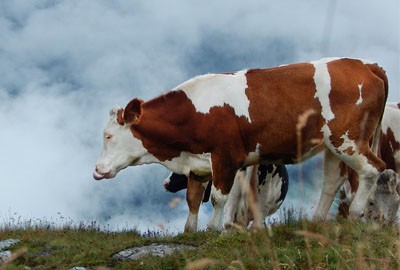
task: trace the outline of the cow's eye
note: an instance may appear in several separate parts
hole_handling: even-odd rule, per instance
[[[110,140],[112,137],[112,135],[105,135],[105,139],[108,140]]]

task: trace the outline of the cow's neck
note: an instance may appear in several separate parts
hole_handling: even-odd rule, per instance
[[[142,141],[143,145],[147,150],[151,154],[161,161],[166,161],[180,156],[182,152],[187,152],[195,154],[200,154],[207,151],[200,149],[193,149],[196,148],[194,143],[196,126],[194,116],[195,112],[192,104],[187,99],[185,94],[181,91],[171,91],[166,94],[142,104],[142,112],[139,123],[135,124],[130,128],[135,137]]]

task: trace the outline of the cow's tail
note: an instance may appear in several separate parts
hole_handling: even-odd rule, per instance
[[[368,66],[371,71],[372,72],[379,78],[383,81],[384,85],[385,95],[384,103],[382,107],[382,111],[380,117],[373,139],[372,145],[372,149],[373,153],[377,154],[378,150],[380,133],[381,129],[381,124],[386,104],[387,103],[389,86],[388,79],[385,70],[376,64],[369,64]]]

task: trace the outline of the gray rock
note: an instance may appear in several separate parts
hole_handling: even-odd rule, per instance
[[[5,251],[0,251],[0,264],[4,262],[11,257],[11,253],[12,255],[11,251],[7,251],[9,250]]]
[[[7,240],[0,241],[0,250],[2,250],[11,246],[19,243],[21,241],[18,239],[5,239]]]
[[[86,268],[84,267],[79,266],[71,268],[68,270],[86,270]]]
[[[122,251],[114,255],[113,254],[113,258],[123,261],[129,261],[136,260],[143,257],[148,255],[162,257],[173,254],[175,252],[184,249],[189,249],[191,250],[196,248],[188,245],[166,244],[155,244],[139,247],[130,248]]]

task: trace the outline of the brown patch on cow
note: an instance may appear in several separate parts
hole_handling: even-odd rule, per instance
[[[342,152],[346,153],[351,156],[355,153],[355,151],[353,147],[349,147]]]
[[[339,164],[340,174],[341,177],[343,177],[347,175],[348,168],[346,164],[345,163],[341,161]]]
[[[301,152],[305,153],[315,146],[311,141],[314,139],[322,139],[321,128],[323,124],[323,119],[321,116],[321,107],[319,101],[314,98],[315,92],[315,86],[313,78],[314,72],[314,67],[310,64],[305,63],[269,69],[263,69],[249,70],[246,75],[248,87],[246,90],[246,94],[251,102],[249,111],[252,121],[247,137],[251,138],[248,142],[248,148],[253,151],[256,147],[257,143],[263,142],[260,151],[263,159],[275,160],[279,159],[287,161],[293,161],[297,160],[297,131],[296,126],[298,122],[298,117],[302,115],[306,111],[313,110],[317,113],[308,116],[306,125],[302,129],[302,139]],[[257,136],[252,137],[250,133],[257,133]]]
[[[190,213],[195,214],[197,214],[199,210],[200,205],[202,201],[205,189],[205,188],[201,182],[195,180],[190,177],[188,177],[188,181],[187,188],[186,197],[187,205],[188,203]]]
[[[382,157],[386,164],[387,169],[391,169],[395,171],[397,171],[396,164],[394,157],[394,153],[399,150],[400,150],[400,144],[395,138],[393,131],[389,128],[388,128],[386,134],[382,132],[379,139],[380,140],[379,147],[379,155]]]
[[[354,193],[357,191],[358,187],[358,176],[356,172],[345,164],[345,163],[341,161],[339,164],[340,174],[341,177],[345,177],[347,176],[348,181],[349,181],[351,189],[351,192]]]
[[[165,161],[179,156],[182,151],[188,151],[195,154],[211,152],[212,141],[213,137],[204,133],[210,131],[208,125],[213,125],[217,126],[217,121],[208,120],[209,116],[197,113],[193,105],[187,98],[183,91],[171,91],[164,95],[146,102],[142,104],[141,122],[131,126],[132,134],[142,141],[145,148],[160,160]]]
[[[196,112],[192,102],[188,99],[183,91],[171,91],[164,95],[144,103],[141,107],[142,111],[139,122],[131,126],[131,130],[134,136],[141,140],[145,148],[154,155],[161,161],[169,160],[180,155],[181,151],[187,151],[195,154],[212,153],[212,164],[219,164],[219,169],[213,168],[214,174],[214,184],[216,188],[221,190],[224,195],[228,193],[233,183],[233,179],[236,172],[241,166],[247,154],[244,148],[238,121],[233,109],[227,105],[211,108],[209,114],[204,114]]]
[[[340,190],[340,194],[339,196],[341,200],[338,206],[338,215],[344,218],[346,218],[350,215],[349,214],[350,203],[345,200],[346,199],[346,195],[344,191],[342,190]]]
[[[136,98],[134,99],[128,103],[124,111],[124,119],[125,123],[130,124],[135,124],[138,122],[142,112],[141,105],[142,107],[143,101],[141,100]]]
[[[341,161],[339,164],[340,173],[340,177],[347,177],[347,181],[349,182],[350,186],[350,190],[349,192],[353,194],[357,191],[359,182],[358,181],[358,176],[356,172],[352,169],[348,167],[345,163]],[[340,189],[339,195],[340,201],[338,207],[338,215],[346,218],[349,214],[350,200],[347,196],[346,192],[342,189]]]

